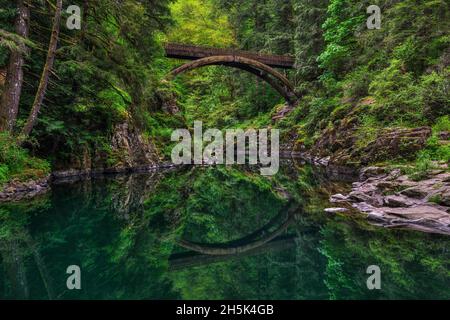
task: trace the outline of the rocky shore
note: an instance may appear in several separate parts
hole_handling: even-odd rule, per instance
[[[24,182],[19,181],[15,180],[11,181],[5,185],[0,193],[0,203],[5,202],[21,201],[22,200],[30,199],[43,194],[50,190],[50,176],[48,176],[43,178],[35,180],[31,180]]]
[[[50,183],[59,180],[70,180],[74,181],[91,177],[96,175],[125,173],[148,172],[164,168],[172,167],[170,163],[162,163],[153,144],[149,139],[144,137],[139,130],[128,121],[116,126],[111,141],[109,154],[101,150],[90,150],[86,147],[80,150],[78,154],[74,154],[69,161],[56,165],[53,172],[49,176],[39,179],[30,180],[23,182],[16,180],[10,181],[5,185],[0,187],[0,202],[8,202],[29,199],[42,194],[50,190]]]
[[[86,169],[84,170],[72,169],[57,171],[46,177],[41,179],[31,180],[24,182],[14,180],[6,184],[0,191],[0,203],[5,202],[15,202],[30,199],[43,194],[49,191],[52,183],[58,183],[62,182],[83,180],[97,175],[129,173],[139,173],[152,172],[158,170],[173,168],[175,166],[170,163],[162,163],[157,165],[126,168],[113,168],[93,170]]]
[[[426,232],[445,234],[450,235],[450,173],[444,168],[430,172],[427,177],[419,181],[415,181],[397,169],[390,170],[383,167],[367,167],[360,171],[359,181],[353,183],[352,190],[348,195],[336,194],[331,196],[330,202],[355,208],[364,213],[371,222],[384,227],[395,227],[408,228]],[[338,212],[337,208],[329,208],[329,213],[334,209]]]

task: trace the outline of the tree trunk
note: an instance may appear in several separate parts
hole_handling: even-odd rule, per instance
[[[21,135],[21,139],[23,140],[28,137],[36,121],[42,104],[45,96],[51,70],[53,68],[59,36],[62,8],[62,0],[57,0],[55,15],[53,20],[53,24],[50,42],[49,45],[46,62],[42,73],[39,85],[32,108],[26,123],[22,131]]]
[[[11,132],[14,128],[17,117],[23,81],[23,75],[24,55],[27,49],[22,47],[21,50],[15,50],[10,53],[9,62],[6,73],[6,78],[4,90],[0,102],[0,131],[7,131]],[[23,0],[17,0],[18,14],[15,20],[15,32],[23,38],[27,38],[29,33],[29,17],[30,13],[28,3]]]
[[[81,35],[80,38],[83,39],[84,39],[87,29],[87,20],[89,9],[89,0],[84,0],[83,3],[83,11],[81,23],[82,23]]]

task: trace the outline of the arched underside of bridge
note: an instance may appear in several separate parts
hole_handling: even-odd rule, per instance
[[[230,56],[212,56],[192,61],[181,66],[173,70],[168,76],[173,78],[182,73],[206,66],[219,65],[227,66],[237,68],[252,73],[268,83],[270,85],[291,105],[295,104],[299,98],[296,94],[293,86],[285,76],[273,68],[261,62],[240,56]]]

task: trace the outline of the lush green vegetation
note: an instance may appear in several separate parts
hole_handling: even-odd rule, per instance
[[[252,127],[275,126],[270,119],[284,101],[268,84],[245,72],[223,67],[208,67],[179,76],[171,86],[161,81],[171,69],[182,62],[163,58],[162,44],[167,41],[218,47],[233,47],[256,52],[293,55],[296,59],[295,69],[285,72],[302,96],[298,108],[276,124],[283,132],[284,139],[298,138],[298,142],[310,147],[325,130],[356,119],[355,142],[357,148],[363,148],[387,128],[430,126],[434,131],[426,149],[418,154],[418,164],[436,160],[449,162],[449,145],[442,142],[439,133],[448,129],[448,116],[450,112],[449,77],[449,2],[444,0],[375,1],[382,11],[382,27],[378,31],[366,28],[367,8],[372,1],[326,0],[249,0],[245,1],[225,0],[162,0],[142,1],[135,0],[122,3],[115,1],[72,1],[82,8],[82,30],[68,30],[62,22],[53,69],[36,125],[23,145],[30,155],[45,159],[55,168],[70,167],[77,155],[104,153],[110,158],[107,162],[113,165],[115,157],[110,152],[110,139],[117,125],[126,122],[143,133],[157,146],[161,155],[169,155],[170,132],[175,128],[192,125],[193,120],[203,120],[208,127]],[[25,60],[23,88],[20,98],[19,111],[10,135],[18,136],[30,112],[46,57],[55,8],[48,2],[37,2],[31,9],[29,37],[16,35],[14,26],[19,2],[2,0],[0,16],[0,91],[5,94],[8,63],[15,52],[22,54]],[[176,116],[163,109],[164,100],[176,94],[181,112]],[[9,165],[2,160],[2,178],[7,179],[21,170],[5,168]],[[66,21],[68,14],[63,11],[62,21]]]
[[[433,134],[426,149],[418,154],[417,167],[426,161],[440,160],[448,163],[448,146],[438,133],[447,131],[446,121],[450,112],[449,76],[449,3],[441,1],[376,1],[382,11],[382,29],[369,31],[366,26],[366,8],[372,3],[368,1],[355,2],[343,0],[319,1],[244,1],[218,1],[212,1],[219,8],[211,18],[210,6],[203,7],[202,16],[208,19],[221,19],[222,9],[228,16],[229,24],[222,27],[235,37],[234,42],[237,47],[248,50],[293,55],[296,59],[296,69],[287,73],[303,96],[298,108],[276,125],[283,130],[285,139],[296,135],[299,142],[310,146],[323,134],[323,130],[356,120],[355,139],[356,147],[362,149],[377,138],[380,133],[390,128],[413,128],[423,126],[433,127]],[[283,101],[268,85],[243,72],[215,67],[193,72],[179,80],[180,101],[189,124],[194,119],[203,119],[209,126],[224,127],[257,127],[273,125],[270,119]],[[204,25],[203,21],[192,15],[189,10],[181,10],[175,11],[178,18],[189,25],[189,32],[200,31],[189,43],[218,46],[216,37],[198,38]],[[170,34],[184,33],[176,24]],[[399,154],[398,162],[404,162]]]
[[[49,173],[50,169],[49,163],[41,159],[30,156],[26,150],[17,146],[16,142],[12,137],[4,133],[0,133],[0,185],[12,179],[22,180],[23,181],[31,179],[36,179],[45,177]]]

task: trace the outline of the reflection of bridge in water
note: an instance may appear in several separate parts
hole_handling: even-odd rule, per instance
[[[298,213],[298,206],[294,206],[290,203],[280,211],[278,215],[273,218],[264,226],[258,230],[242,238],[227,243],[209,244],[196,243],[185,240],[176,241],[178,245],[190,251],[189,252],[174,254],[169,259],[171,270],[177,270],[189,267],[208,264],[241,257],[256,255],[262,253],[287,249],[295,246],[296,235],[283,235],[291,224],[295,221],[295,218]],[[281,220],[283,221],[280,225],[276,227],[277,223]]]
[[[227,255],[216,255],[200,254],[196,252],[190,252],[175,254],[171,256],[169,260],[170,270],[174,271],[192,267],[206,265],[229,260],[236,259],[263,254],[269,252],[275,252],[289,249],[295,247],[297,236],[295,235],[287,235],[285,236],[281,236],[261,246],[245,252]]]

